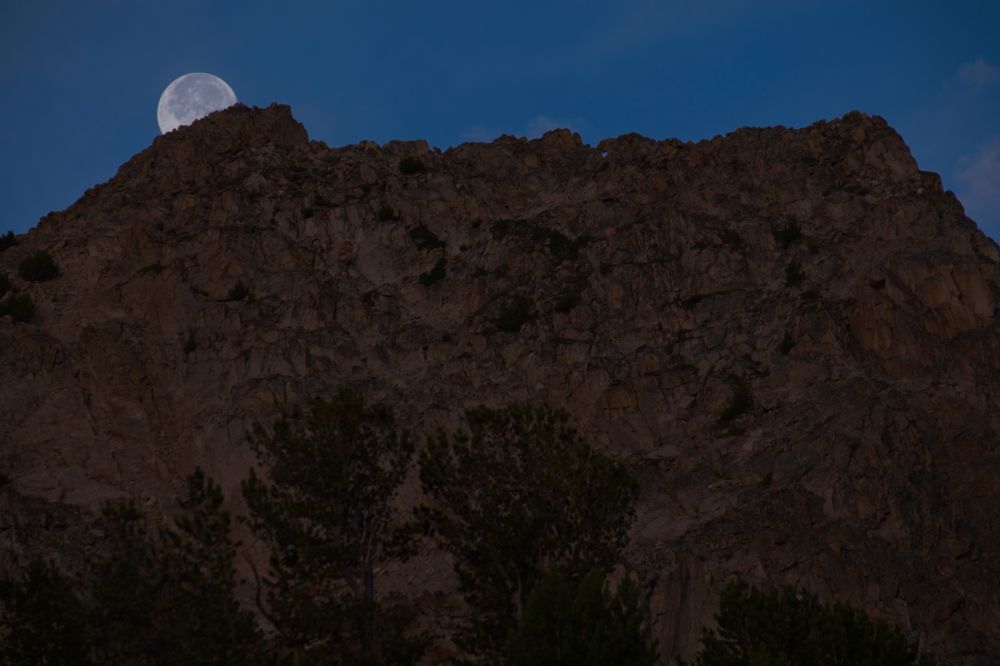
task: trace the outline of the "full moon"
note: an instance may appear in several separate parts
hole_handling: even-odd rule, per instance
[[[157,109],[157,119],[160,130],[164,134],[184,125],[188,124],[211,113],[231,106],[237,102],[235,94],[230,86],[220,78],[208,73],[190,73],[177,78],[167,86],[160,97]]]

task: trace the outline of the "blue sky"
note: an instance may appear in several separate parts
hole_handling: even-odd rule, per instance
[[[68,206],[88,188],[111,177],[121,163],[147,146],[158,133],[154,109],[162,89],[179,75],[194,71],[212,72],[226,80],[244,103],[263,106],[273,101],[288,103],[313,137],[335,146],[361,141],[423,138],[441,148],[506,133],[535,136],[555,126],[570,126],[590,142],[633,131],[655,138],[703,139],[747,125],[801,126],[855,109],[884,116],[906,139],[922,168],[939,172],[984,231],[1000,239],[1000,1],[931,2],[768,0],[492,2],[465,0],[301,2],[271,0],[146,2],[135,0],[0,2],[0,230],[25,231],[47,212]]]

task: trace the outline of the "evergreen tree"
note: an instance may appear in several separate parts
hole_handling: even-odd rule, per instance
[[[522,616],[534,585],[544,574],[558,566],[571,581],[578,581],[592,571],[604,576],[619,559],[634,512],[637,484],[625,467],[593,449],[570,425],[565,412],[544,407],[516,406],[496,410],[480,407],[466,411],[468,432],[438,433],[420,455],[420,479],[431,504],[418,510],[427,531],[438,536],[444,548],[454,556],[461,590],[475,612],[465,637],[465,647],[486,656],[496,655],[510,630]]]
[[[659,655],[652,642],[646,606],[642,602],[638,586],[630,579],[623,579],[615,592],[610,591],[602,575],[592,572],[579,581],[574,581],[556,570],[547,574],[536,583],[529,597],[524,614],[507,638],[504,650],[505,661],[512,666],[532,666],[543,664],[550,666],[652,666],[659,663]]]
[[[252,664],[260,645],[254,619],[251,614],[241,609],[235,597],[236,575],[234,564],[237,545],[229,538],[230,515],[222,509],[224,498],[220,487],[198,469],[188,479],[188,495],[178,502],[181,511],[174,526],[161,529],[156,562],[157,572],[163,582],[160,589],[158,632],[169,664]]]
[[[69,582],[52,563],[35,561],[29,567],[21,581],[5,581],[0,598],[3,603],[3,611],[0,615],[0,664],[15,666],[26,664],[80,666],[91,663],[85,623],[86,615],[84,607]]]
[[[94,605],[90,631],[98,663],[155,663],[150,645],[155,644],[153,621],[156,613],[155,605],[161,581],[154,569],[155,551],[146,527],[146,518],[133,499],[120,503],[107,503],[102,510],[109,549],[108,555],[96,565],[93,580],[92,593]]]
[[[97,568],[94,587],[95,608],[93,630],[99,663],[159,664],[248,664],[256,661],[261,646],[252,615],[240,609],[235,599],[235,545],[229,539],[230,515],[221,509],[224,500],[220,487],[198,470],[188,477],[188,494],[177,502],[180,509],[175,525],[162,527],[157,543],[148,535],[145,516],[132,501],[104,508],[112,552]]]
[[[405,616],[404,609],[384,610],[378,602],[375,586],[378,569],[391,557],[406,556],[411,540],[392,504],[412,459],[414,449],[408,433],[397,431],[390,408],[380,404],[366,406],[358,393],[342,389],[330,401],[318,400],[267,428],[256,426],[251,442],[267,477],[252,472],[243,485],[252,530],[271,548],[266,612],[281,636],[284,650],[298,663],[408,663],[419,659],[424,643],[420,637],[411,640],[399,618]]]
[[[881,621],[874,622],[862,612],[842,603],[823,604],[813,595],[793,587],[759,590],[741,581],[734,581],[725,587],[721,596],[719,613],[715,616],[717,628],[703,631],[702,648],[695,661],[696,666],[795,666],[808,664],[818,666],[913,666],[927,663],[907,641],[900,630]]]

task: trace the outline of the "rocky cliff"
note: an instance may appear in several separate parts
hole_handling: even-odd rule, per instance
[[[33,322],[0,321],[0,469],[14,482],[0,493],[0,549],[6,571],[37,553],[86,553],[98,538],[88,525],[101,501],[136,494],[155,515],[195,464],[205,467],[233,496],[252,461],[243,436],[256,420],[268,421],[283,405],[351,384],[371,399],[391,400],[412,429],[454,424],[467,404],[542,400],[566,408],[597,445],[633,466],[642,483],[641,503],[629,550],[630,564],[645,578],[665,655],[690,654],[728,576],[797,584],[896,622],[945,664],[996,664],[1000,657],[1000,400],[1000,253],[933,174],[920,171],[901,138],[881,119],[856,113],[801,129],[747,128],[697,144],[625,135],[590,147],[566,130],[531,141],[509,137],[440,152],[423,142],[366,143],[334,149],[313,141],[285,106],[235,107],[161,137],[65,211],[51,214],[0,256],[0,267],[38,306]],[[429,552],[396,573],[401,589],[431,606],[452,587],[448,564]],[[41,248],[55,256],[63,274],[50,282],[28,283],[14,276],[20,259]]]

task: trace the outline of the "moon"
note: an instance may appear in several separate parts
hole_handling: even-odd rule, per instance
[[[160,97],[157,108],[157,120],[161,133],[165,134],[182,126],[187,125],[211,113],[231,106],[237,102],[236,95],[230,86],[219,77],[206,73],[188,73],[174,80],[166,87]]]

